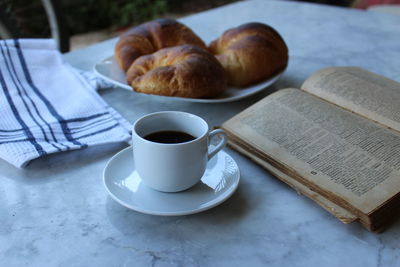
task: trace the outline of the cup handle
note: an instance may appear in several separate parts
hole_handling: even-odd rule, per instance
[[[221,129],[215,129],[209,133],[209,140],[211,140],[214,136],[218,135],[222,136],[222,139],[218,144],[212,151],[208,153],[208,160],[209,160],[214,156],[222,149],[224,148],[227,143],[228,138],[225,132]]]

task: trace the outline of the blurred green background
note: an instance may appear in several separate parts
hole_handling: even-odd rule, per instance
[[[62,26],[58,32],[63,35],[58,40],[64,40],[60,46],[63,52],[78,49],[91,44],[114,37],[127,28],[156,18],[164,17],[177,18],[181,17],[234,2],[240,0],[0,0],[0,38],[46,38],[51,36],[50,27],[44,6],[46,1],[51,1],[58,6],[57,10],[61,13],[60,19]],[[297,0],[317,3],[322,4],[328,4],[344,6],[350,6],[355,0]],[[1,29],[7,29],[6,33]]]
[[[236,0],[209,0],[205,1],[197,0],[60,0],[60,6],[70,35],[92,31],[107,28],[119,29],[141,23],[158,17],[169,16],[178,17],[181,15],[189,14],[229,3]],[[10,16],[18,28],[23,30],[26,36],[38,37],[45,36],[49,34],[45,13],[40,0],[0,0],[0,9]]]

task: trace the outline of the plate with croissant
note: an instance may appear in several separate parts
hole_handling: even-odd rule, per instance
[[[265,24],[259,23],[248,23],[229,29],[207,46],[192,30],[185,25],[173,19],[158,19],[137,26],[123,33],[116,44],[114,54],[95,65],[95,71],[100,76],[119,87],[141,93],[168,97],[185,101],[212,103],[235,101],[251,95],[265,89],[276,81],[283,74],[288,62],[288,49],[284,41],[277,31]]]

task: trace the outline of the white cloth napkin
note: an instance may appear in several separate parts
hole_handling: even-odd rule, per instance
[[[18,167],[23,167],[31,160],[52,153],[83,148],[94,145],[116,142],[123,142],[130,140],[130,124],[113,109],[107,105],[97,93],[92,82],[88,82],[76,69],[64,62],[53,40],[47,39],[22,39],[18,40],[0,40],[0,157]]]

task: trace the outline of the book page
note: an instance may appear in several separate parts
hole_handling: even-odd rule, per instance
[[[331,67],[317,72],[304,82],[302,89],[326,100],[374,121],[391,128],[400,131],[400,83],[391,80],[379,75],[372,73],[360,68],[352,67]]]
[[[222,127],[253,148],[263,153],[283,171],[319,193],[346,208],[352,208],[360,212],[357,216],[370,213],[400,191],[400,138],[400,134],[379,125],[309,94],[297,89],[285,89],[270,95],[224,123]]]
[[[241,153],[246,155],[254,161],[270,171],[270,172],[292,188],[299,194],[307,196],[344,223],[350,223],[358,219],[356,216],[317,193],[313,191],[306,186],[292,178],[269,163],[255,153],[249,153],[249,151],[237,143],[233,142],[230,142],[229,145]]]

